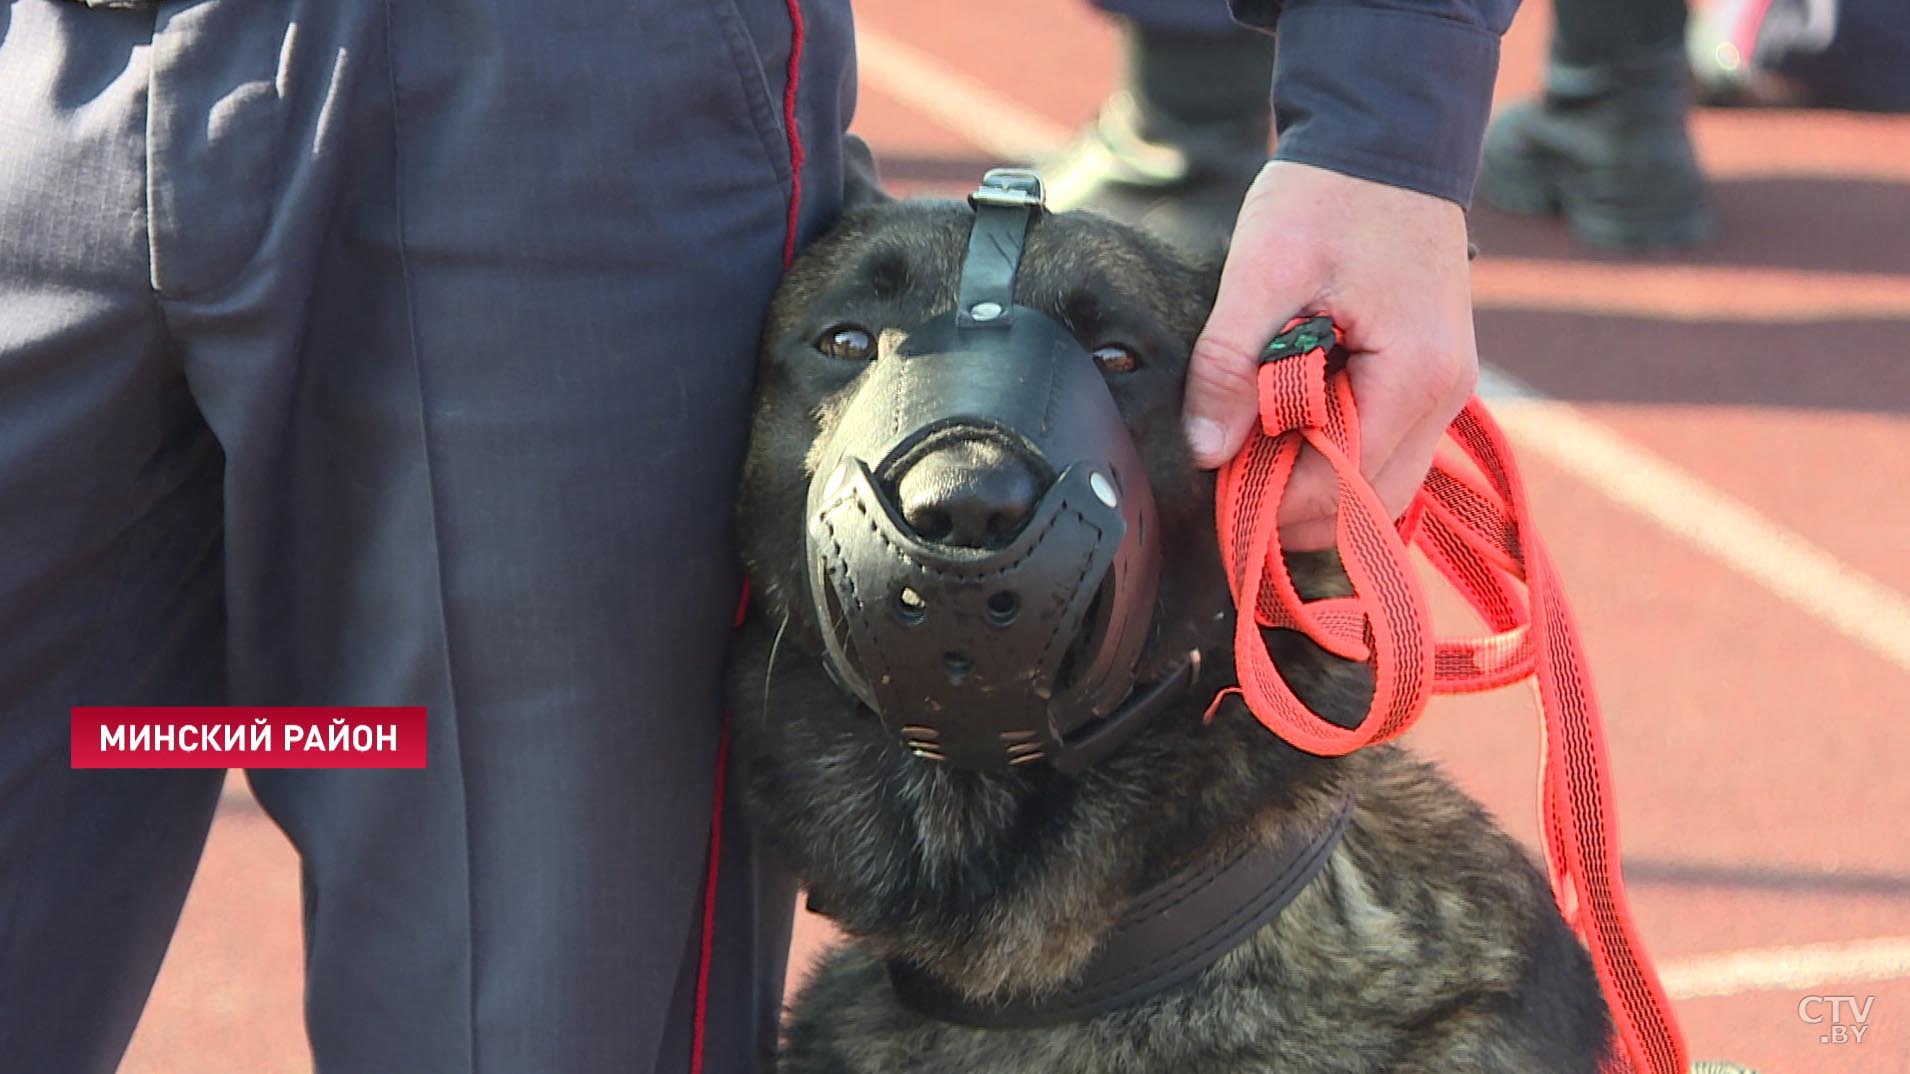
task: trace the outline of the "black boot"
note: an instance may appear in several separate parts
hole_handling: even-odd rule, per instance
[[[1224,249],[1246,189],[1268,158],[1272,41],[1244,31],[1226,36],[1173,34],[1129,26],[1124,88],[1107,98],[1096,121],[1055,158],[1040,164],[1049,206],[1057,210],[1092,208],[1141,227],[1196,256],[1214,256]]]
[[[1604,65],[1569,65],[1554,58],[1548,71],[1542,99],[1508,108],[1492,122],[1486,137],[1478,194],[1485,201],[1507,211],[1536,215],[1563,214],[1577,233],[1588,242],[1607,247],[1634,248],[1690,246],[1703,240],[1710,231],[1702,180],[1686,125],[1691,93],[1685,54],[1681,47]]]

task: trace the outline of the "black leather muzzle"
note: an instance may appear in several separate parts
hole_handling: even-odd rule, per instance
[[[1024,201],[1011,186],[999,202],[989,201],[993,171],[980,193],[957,310],[923,323],[867,370],[819,459],[807,501],[810,592],[824,634],[830,671],[918,755],[968,768],[995,768],[1057,757],[1069,751],[1071,736],[1119,709],[1135,688],[1134,670],[1150,626],[1160,565],[1154,500],[1135,445],[1095,360],[1059,323],[1036,310],[1012,304],[1012,285],[1030,213],[1040,211],[1038,179]]]

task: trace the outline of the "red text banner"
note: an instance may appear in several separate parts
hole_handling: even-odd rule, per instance
[[[78,769],[217,768],[423,768],[426,764],[426,708],[420,707],[76,707],[71,711],[71,767]]]

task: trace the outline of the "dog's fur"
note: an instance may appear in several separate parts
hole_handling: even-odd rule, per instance
[[[739,518],[754,604],[737,644],[731,688],[741,772],[755,817],[850,942],[830,955],[795,1005],[780,1068],[787,1072],[1162,1072],[1591,1074],[1609,1046],[1608,1017],[1586,954],[1555,911],[1547,884],[1526,853],[1434,769],[1389,746],[1328,760],[1290,749],[1232,701],[1208,724],[1201,717],[1214,688],[1232,681],[1232,619],[1214,540],[1212,476],[1196,472],[1180,436],[1181,385],[1190,349],[1212,302],[1218,270],[1188,265],[1144,235],[1092,214],[1057,214],[1031,227],[1015,300],[1056,316],[1089,348],[1120,340],[1142,358],[1142,369],[1109,377],[1112,390],[1148,465],[1167,551],[1143,679],[1198,645],[1207,667],[1200,687],[1114,756],[1073,780],[1038,765],[1002,772],[961,771],[909,755],[823,671],[819,630],[804,592],[804,499],[817,447],[853,391],[863,365],[820,354],[814,343],[835,325],[858,324],[881,338],[880,362],[906,327],[952,307],[971,214],[962,204],[882,201],[854,208],[792,268],[770,312]],[[941,1023],[903,1009],[892,994],[883,959],[904,956],[974,998],[1052,990],[1081,969],[1130,895],[1189,863],[1323,824],[1349,790],[1358,800],[1345,838],[1322,873],[1270,926],[1192,981],[1126,1010],[1048,1029],[978,1030]],[[1332,659],[1293,634],[1269,636],[1285,676],[1317,707],[1352,723],[1364,712],[1372,686],[1363,669]],[[1291,564],[1310,596],[1345,591],[1337,561],[1323,553]]]

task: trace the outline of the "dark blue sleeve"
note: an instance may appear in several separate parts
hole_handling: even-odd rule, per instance
[[[1273,102],[1278,139],[1275,158],[1300,162],[1441,197],[1465,206],[1470,204],[1499,59],[1499,40],[1517,8],[1515,0],[1229,0],[1236,18],[1244,24],[1277,31]]]

